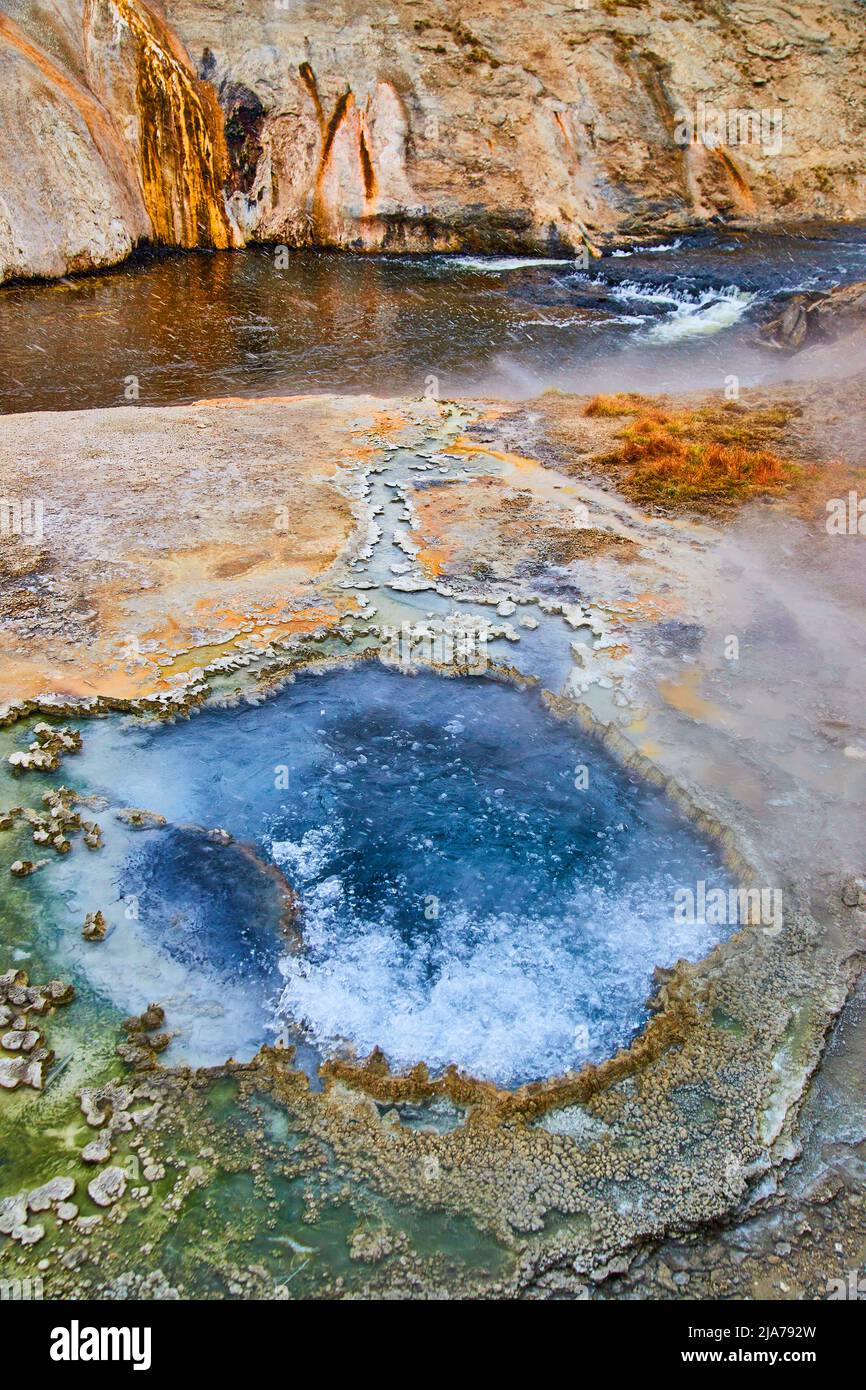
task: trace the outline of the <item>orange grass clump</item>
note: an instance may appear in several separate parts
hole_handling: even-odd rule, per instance
[[[632,415],[647,404],[647,398],[636,393],[617,393],[608,395],[602,394],[595,395],[584,408],[583,415],[589,418],[608,418]]]
[[[739,503],[754,497],[771,495],[787,489],[798,477],[798,468],[766,446],[780,437],[791,413],[776,407],[752,411],[729,407],[676,411],[656,409],[644,412],[619,434],[620,446],[604,460],[629,469],[620,487],[634,501],[672,506],[689,505],[704,509]]]

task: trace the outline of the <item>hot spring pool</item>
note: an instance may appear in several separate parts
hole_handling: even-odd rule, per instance
[[[424,1060],[435,1070],[453,1062],[477,1076],[511,1085],[602,1059],[630,1040],[642,1024],[654,966],[703,956],[719,936],[719,928],[674,921],[674,890],[700,881],[729,882],[719,854],[663,796],[617,764],[600,744],[549,714],[538,695],[479,678],[448,680],[428,672],[409,677],[365,661],[347,669],[302,674],[277,696],[257,705],[204,710],[188,721],[151,727],[115,717],[85,724],[85,750],[61,770],[79,791],[103,795],[106,848],[96,856],[77,850],[28,882],[52,894],[63,921],[56,948],[71,968],[125,1012],[159,999],[178,1034],[166,1059],[212,1062],[248,1056],[278,1031],[299,1042],[305,1059],[351,1048],[361,1057],[378,1044],[396,1068]],[[280,888],[267,863],[277,865],[299,898],[300,949],[280,927]],[[80,941],[80,921],[94,906],[102,906],[112,931],[99,947]],[[114,815],[123,806],[146,808],[166,818],[165,828],[132,831]],[[206,831],[227,830],[236,843],[220,844]]]

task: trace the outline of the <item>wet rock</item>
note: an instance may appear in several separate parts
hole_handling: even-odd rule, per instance
[[[785,305],[782,312],[765,323],[760,330],[761,340],[770,346],[792,353],[814,344],[832,342],[846,334],[866,328],[866,281],[835,288],[825,293],[795,294]]]
[[[37,1030],[11,1030],[0,1037],[0,1045],[7,1050],[28,1052],[32,1050],[40,1040],[41,1036]]]
[[[89,1215],[91,1216],[78,1217],[75,1221],[75,1229],[80,1232],[83,1236],[87,1236],[93,1233],[101,1223],[103,1218],[99,1215]]]
[[[91,850],[98,850],[102,844],[102,834],[101,827],[95,822],[82,822],[81,827],[83,831],[83,841],[86,847]]]
[[[858,908],[866,907],[866,878],[860,877],[852,877],[845,881],[842,891],[842,901],[847,907]]]
[[[0,1058],[0,1088],[11,1090],[23,1085],[39,1090],[43,1087],[43,1068],[53,1055],[49,1050],[38,1049],[34,1053],[16,1058]]]
[[[590,1271],[590,1278],[597,1283],[603,1282],[609,1278],[627,1273],[634,1256],[623,1255],[614,1257],[607,1262]]]
[[[54,728],[44,723],[38,723],[34,727],[35,738],[26,751],[16,751],[8,756],[7,761],[14,774],[23,774],[31,771],[46,772],[54,771],[59,767],[64,755],[78,752],[82,746],[82,736],[75,730],[65,727]]]
[[[143,1045],[132,1043],[121,1043],[116,1047],[117,1055],[126,1063],[131,1066],[147,1066],[153,1064],[153,1054],[150,1049]]]
[[[50,982],[47,987],[47,991],[53,1004],[58,1005],[62,1005],[71,1001],[74,997],[74,987],[71,983],[55,980]]]
[[[77,731],[65,726],[59,727],[53,727],[43,722],[34,725],[34,733],[36,737],[36,744],[43,749],[58,750],[63,753],[74,753],[80,750],[83,745],[82,735]]]
[[[121,1168],[114,1166],[104,1170],[88,1184],[88,1193],[97,1206],[105,1207],[110,1206],[121,1198],[126,1190],[127,1182],[126,1174]]]
[[[31,1212],[38,1212],[47,1210],[54,1204],[66,1201],[75,1191],[75,1180],[68,1176],[58,1176],[29,1192],[27,1196],[27,1206]]]
[[[86,941],[98,942],[104,940],[107,929],[107,925],[103,913],[99,910],[87,914],[82,930],[82,936]]]
[[[18,1225],[11,1233],[12,1239],[18,1242],[23,1246],[29,1246],[38,1242],[45,1236],[45,1227],[40,1223],[30,1225]]]
[[[27,1222],[27,1203],[24,1194],[19,1194],[15,1196],[0,1199],[0,1234],[11,1235],[14,1229]]]
[[[156,1054],[164,1050],[171,1042],[171,1034],[155,1032],[164,1019],[164,1011],[159,1005],[151,1003],[140,1016],[134,1016],[125,1020],[122,1026],[128,1037],[128,1041],[117,1046],[117,1054],[129,1065],[143,1069],[152,1068],[156,1065]]]
[[[123,808],[115,812],[116,818],[133,830],[149,830],[161,828],[166,825],[166,819],[160,814],[143,809],[133,808]]]
[[[349,1241],[349,1257],[354,1261],[375,1264],[386,1258],[402,1243],[399,1236],[385,1228],[377,1230],[361,1230],[354,1232]]]
[[[141,1015],[132,1017],[125,1020],[122,1026],[129,1035],[133,1034],[152,1031],[161,1026],[165,1019],[165,1013],[162,1007],[154,1003],[150,1003]]]
[[[89,1142],[81,1151],[80,1157],[86,1164],[100,1164],[108,1161],[112,1152],[110,1131],[106,1130],[97,1138]]]
[[[72,808],[78,800],[77,793],[64,785],[45,791],[42,796],[42,803],[48,807],[51,815],[61,817],[67,814],[72,814]]]
[[[9,756],[7,760],[14,774],[21,774],[31,771],[51,772],[59,767],[60,759],[58,754],[42,749],[37,745],[26,751],[17,751]]]
[[[91,1127],[98,1128],[108,1124],[114,1126],[120,1117],[127,1112],[132,1102],[132,1091],[126,1086],[110,1082],[99,1088],[83,1088],[79,1093],[80,1106],[87,1122]]]
[[[8,970],[0,979],[0,1009],[4,1022],[14,1024],[0,1039],[1,1045],[15,1056],[0,1056],[0,1088],[9,1091],[17,1090],[17,1086],[31,1086],[35,1090],[42,1090],[44,1067],[55,1058],[50,1048],[44,1047],[42,1032],[29,1024],[28,1016],[31,1012],[43,1015],[52,1006],[67,1004],[74,995],[71,985],[57,979],[42,987],[31,986],[24,970]]]

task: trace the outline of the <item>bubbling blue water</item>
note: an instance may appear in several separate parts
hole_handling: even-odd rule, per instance
[[[434,1070],[453,1062],[476,1075],[509,1085],[599,1060],[630,1040],[644,1020],[653,967],[706,954],[719,929],[674,920],[674,891],[702,879],[727,882],[718,854],[657,790],[622,768],[598,742],[549,714],[538,695],[481,679],[447,680],[429,673],[405,676],[369,662],[345,670],[303,674],[279,695],[259,705],[203,712],[188,722],[154,728],[107,721],[90,727],[80,770],[115,801],[159,811],[175,826],[223,827],[281,868],[301,899],[303,948],[294,955],[274,928],[270,886],[257,895],[255,859],[238,854],[229,877],[248,876],[248,894],[230,888],[213,843],[200,833],[165,831],[135,835],[122,868],[123,891],[139,897],[151,944],[192,971],[242,975],[272,1001],[275,1021],[323,1053],[351,1049],[361,1056],[378,1044],[395,1067],[425,1060]]]

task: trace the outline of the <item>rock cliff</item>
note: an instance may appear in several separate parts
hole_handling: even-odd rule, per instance
[[[441,0],[147,0],[2,0],[0,7],[0,117],[6,133],[0,153],[0,277],[54,274],[117,262],[141,240],[180,246],[231,247],[252,240],[361,249],[543,251],[721,220],[758,223],[866,217],[866,68],[866,8],[857,0],[815,4],[721,0],[559,0],[539,4],[478,0],[463,8]]]

